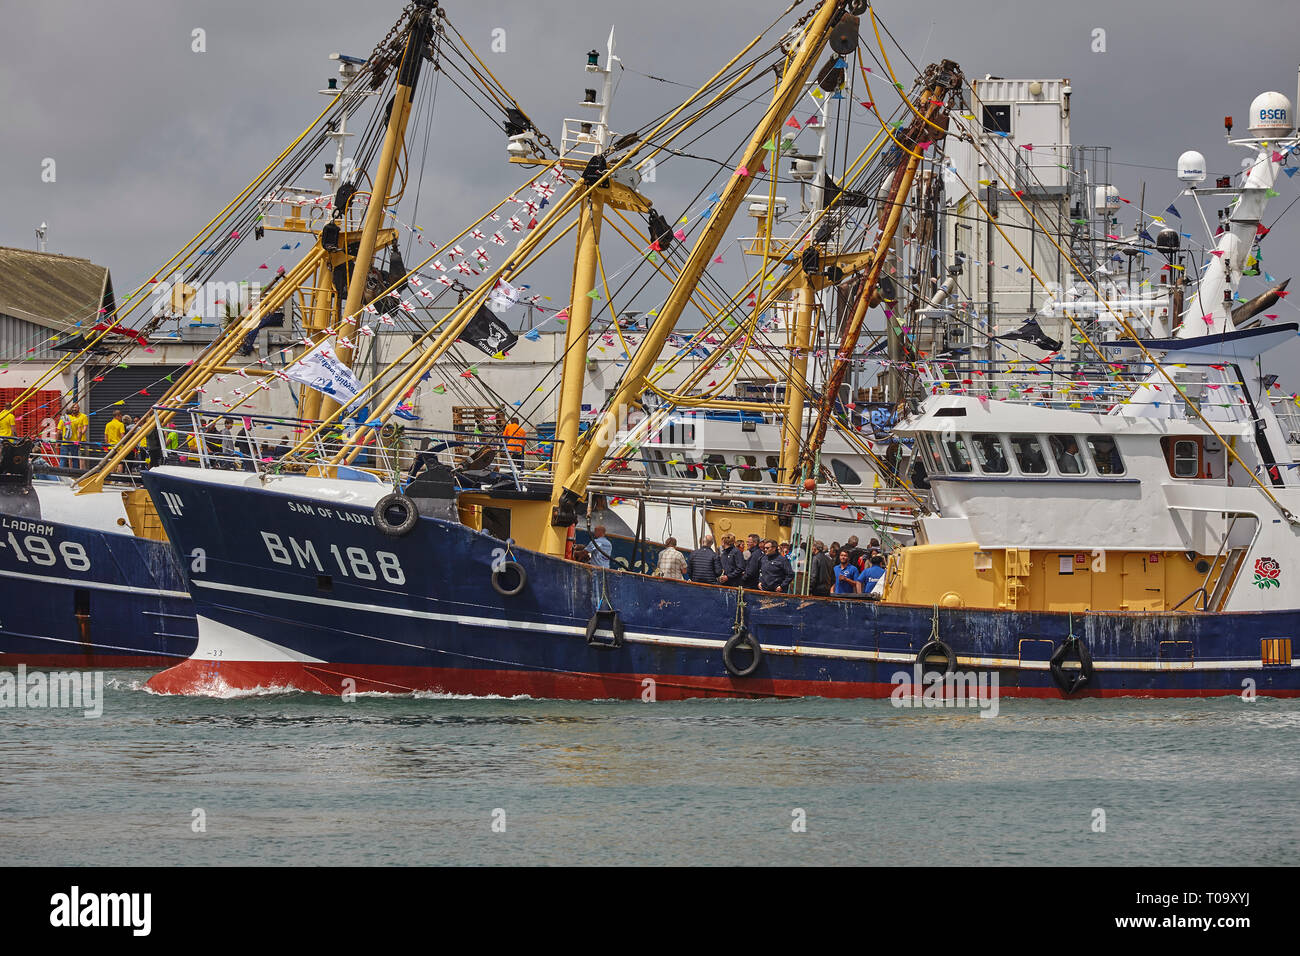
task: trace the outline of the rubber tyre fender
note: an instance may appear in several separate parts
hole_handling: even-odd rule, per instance
[[[495,591],[504,597],[512,597],[521,593],[527,582],[527,573],[521,564],[512,560],[508,560],[495,567],[491,572],[491,584]],[[507,587],[504,580],[511,569],[517,577],[517,584],[512,587]]]
[[[1053,680],[1064,697],[1071,697],[1091,681],[1094,674],[1094,667],[1090,652],[1084,642],[1079,637],[1071,637],[1062,643],[1052,655],[1049,665]],[[1062,665],[1072,650],[1076,653],[1080,666],[1072,678],[1067,676]]]
[[[956,668],[956,656],[954,651],[947,643],[940,639],[931,639],[918,652],[914,664],[924,670],[926,658],[934,651],[939,651],[943,653],[946,659],[945,676],[954,672]]]
[[[400,492],[394,492],[385,496],[378,501],[373,510],[374,521],[379,530],[386,535],[394,537],[403,537],[414,529],[419,519],[419,513],[413,500]],[[400,507],[405,510],[405,519],[395,524],[389,519],[388,512],[393,507]]]
[[[624,647],[624,626],[618,611],[614,610],[598,610],[590,617],[586,630],[586,640],[589,646],[605,649],[618,649]],[[601,630],[610,630],[613,635],[612,643],[595,639],[595,634]]]
[[[732,635],[723,648],[722,654],[724,666],[731,675],[737,678],[744,678],[753,674],[761,664],[763,655],[760,643],[742,624],[734,629]],[[752,654],[752,659],[748,666],[744,668],[737,667],[732,658],[734,651],[743,645],[747,646]]]

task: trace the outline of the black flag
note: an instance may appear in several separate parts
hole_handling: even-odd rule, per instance
[[[490,356],[507,351],[515,346],[518,340],[517,336],[489,310],[484,306],[480,306],[479,310],[462,331],[458,339],[477,348]]]
[[[1030,343],[1049,352],[1057,352],[1062,346],[1063,342],[1051,338],[1045,334],[1035,318],[1029,318],[1017,331],[996,337],[1000,341],[1015,340],[1022,340]]]

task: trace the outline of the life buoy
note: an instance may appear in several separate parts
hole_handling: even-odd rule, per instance
[[[382,533],[395,537],[405,536],[417,525],[419,514],[413,500],[400,492],[394,492],[385,496],[378,501],[373,511],[374,522]]]
[[[947,643],[940,639],[935,638],[928,641],[918,652],[914,664],[923,670],[925,666],[925,661],[929,656],[937,651],[942,653],[946,659],[945,675],[953,673],[956,667],[956,654]]]
[[[586,641],[589,646],[610,649],[622,648],[624,641],[624,628],[619,613],[615,610],[597,610],[589,620],[586,631]],[[613,639],[595,636],[602,631],[610,631]]]
[[[491,583],[494,589],[503,596],[510,597],[520,594],[526,585],[527,575],[522,565],[512,560],[507,560],[493,567],[491,574]],[[512,571],[516,582],[511,586],[508,582]]]
[[[1085,643],[1078,636],[1070,636],[1056,649],[1050,660],[1050,671],[1054,681],[1064,696],[1069,697],[1076,693],[1092,680],[1094,669],[1091,655]],[[1080,665],[1072,677],[1067,674],[1063,664],[1073,652]]]
[[[747,629],[744,625],[738,624],[733,630],[732,635],[723,648],[722,654],[724,665],[731,675],[738,678],[743,678],[751,675],[758,669],[763,656],[760,643]],[[733,660],[732,654],[742,646],[748,649],[752,656],[750,663],[744,668],[738,667]]]

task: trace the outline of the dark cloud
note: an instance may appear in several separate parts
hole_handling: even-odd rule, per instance
[[[119,290],[146,277],[254,175],[324,104],[315,92],[333,72],[329,51],[367,53],[401,12],[398,2],[345,3],[340,0],[153,0],[45,0],[38,4],[6,3],[0,89],[5,107],[0,169],[8,199],[0,223],[0,245],[31,246],[36,224],[49,222],[51,249],[110,265]],[[1205,152],[1212,171],[1235,172],[1243,154],[1223,143],[1222,116],[1232,113],[1243,130],[1247,105],[1257,92],[1275,88],[1294,98],[1298,6],[1285,1],[1198,2],[945,3],[880,3],[878,12],[917,63],[955,58],[970,75],[1067,76],[1074,82],[1073,136],[1076,143],[1112,146],[1113,177],[1123,196],[1174,197],[1173,160],[1187,147]],[[585,50],[603,47],[613,21],[624,66],[614,119],[616,127],[632,125],[671,107],[688,89],[649,78],[645,73],[688,85],[699,82],[784,10],[782,3],[728,0],[641,3],[576,0],[560,4],[447,1],[447,14],[549,134],[558,139],[561,119],[576,115]],[[504,163],[503,138],[444,81],[439,84],[436,131],[425,167],[419,219],[431,234],[460,228],[523,177]],[[650,191],[661,208],[676,214],[701,186],[709,164],[681,159],[668,165]],[[1265,244],[1265,266],[1278,277],[1293,274],[1294,209]],[[702,153],[725,156],[741,133],[735,122],[695,146]],[[1300,187],[1288,178],[1270,212],[1279,214]],[[57,161],[57,183],[41,183],[41,161],[49,156]],[[489,53],[494,28],[506,30],[507,52]],[[207,53],[191,52],[191,30],[206,30]],[[1092,52],[1094,29],[1106,30],[1106,53]],[[556,294],[565,292],[566,268],[550,274]],[[739,280],[733,253],[721,275]],[[249,260],[266,257],[266,249],[251,249]]]

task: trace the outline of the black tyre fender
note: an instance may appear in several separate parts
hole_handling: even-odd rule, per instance
[[[414,529],[419,519],[419,513],[413,500],[399,491],[386,495],[378,501],[373,510],[374,523],[382,533],[394,537],[404,536]],[[390,513],[399,508],[404,517],[396,521]]]
[[[502,596],[511,597],[520,594],[523,590],[527,582],[527,573],[521,564],[512,560],[507,560],[493,567],[491,574],[491,585]],[[508,586],[509,576],[512,571],[517,581],[513,586]]]
[[[918,652],[914,664],[924,670],[926,660],[932,653],[939,652],[945,656],[946,660],[945,675],[952,674],[956,668],[956,655],[952,648],[944,641],[936,638],[928,641]]]
[[[1058,647],[1051,657],[1049,665],[1053,681],[1064,696],[1070,697],[1090,683],[1094,674],[1094,667],[1090,652],[1082,639],[1076,636],[1071,636]],[[1079,662],[1079,669],[1071,676],[1066,674],[1063,664],[1073,652]]]
[[[733,630],[732,635],[723,648],[722,654],[724,666],[731,675],[738,678],[743,678],[752,675],[758,668],[762,660],[763,655],[760,643],[743,625],[738,625]],[[742,668],[737,666],[733,660],[733,653],[743,646],[751,652],[752,659],[746,667]]]
[[[624,626],[618,611],[614,610],[597,610],[589,620],[586,630],[586,642],[590,646],[606,649],[617,649],[624,646]],[[611,631],[613,640],[595,637],[599,631]]]

